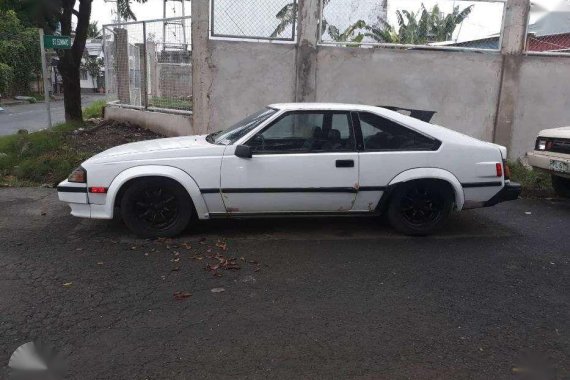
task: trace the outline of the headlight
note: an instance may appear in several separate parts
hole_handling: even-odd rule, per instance
[[[547,141],[548,140],[539,138],[538,140],[537,138],[536,149],[537,150],[546,150]]]
[[[73,171],[68,178],[69,183],[70,182],[79,183],[86,183],[87,179],[87,177],[86,170],[82,167],[81,166],[73,170]]]

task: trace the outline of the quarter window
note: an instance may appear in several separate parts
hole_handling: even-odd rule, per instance
[[[341,112],[294,112],[285,115],[264,130],[253,137],[247,144],[252,147],[253,153],[291,153],[314,152],[328,152],[354,150],[354,136],[349,113]]]
[[[438,141],[411,130],[399,124],[371,113],[359,113],[360,124],[365,150],[433,150],[437,149],[439,145]]]

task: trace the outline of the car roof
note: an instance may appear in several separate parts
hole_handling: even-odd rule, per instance
[[[487,144],[477,139],[444,127],[426,122],[420,120],[385,108],[367,105],[357,104],[335,103],[280,103],[269,105],[268,107],[286,111],[301,110],[320,110],[357,111],[370,112],[381,116],[416,130],[427,134],[435,138],[446,141],[450,140],[459,142],[460,141],[472,145]]]

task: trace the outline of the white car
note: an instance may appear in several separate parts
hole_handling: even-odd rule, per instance
[[[536,141],[535,150],[527,153],[529,164],[535,168],[549,172],[552,177],[552,184],[555,191],[561,196],[570,197],[570,127],[563,127],[561,128],[548,129],[540,132]]]
[[[132,143],[110,149],[87,160],[58,186],[59,199],[70,204],[72,216],[110,220],[118,212],[130,229],[139,235],[149,237],[173,236],[182,232],[193,218],[301,215],[370,215],[386,213],[392,225],[401,232],[413,235],[425,235],[441,227],[451,211],[495,205],[500,202],[517,199],[520,193],[520,185],[510,182],[506,165],[507,148],[486,142],[385,109],[371,106],[339,104],[273,104],[225,130],[205,136],[189,136]]]

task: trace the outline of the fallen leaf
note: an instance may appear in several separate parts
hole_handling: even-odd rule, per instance
[[[225,251],[226,249],[227,251],[227,244],[224,242],[219,241],[216,243],[216,247],[220,248]]]
[[[225,292],[225,288],[214,288],[210,290],[212,291],[210,292],[214,293],[218,293]]]
[[[173,294],[176,301],[177,300],[183,300],[192,296],[192,294],[188,292],[184,292],[178,291]]]
[[[66,287],[72,287],[70,286],[74,283],[70,282],[66,282],[68,283],[64,283],[63,286]]]

